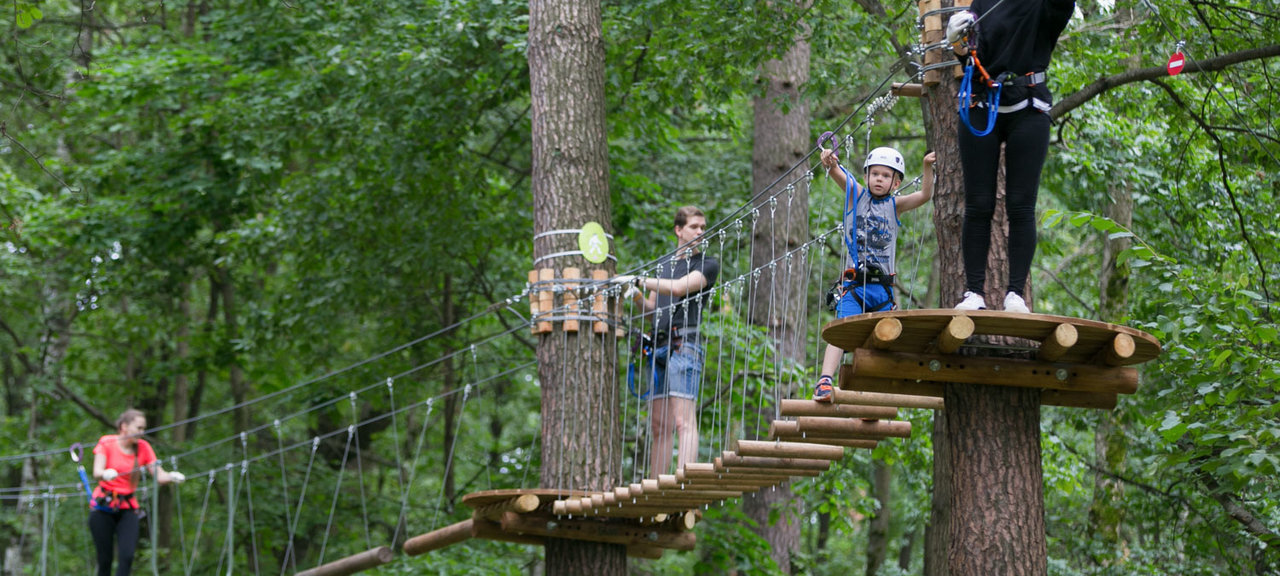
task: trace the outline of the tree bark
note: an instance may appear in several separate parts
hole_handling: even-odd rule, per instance
[[[764,84],[764,94],[754,98],[753,163],[753,203],[759,214],[753,237],[752,268],[760,271],[759,281],[752,286],[750,319],[752,323],[766,327],[777,351],[776,362],[782,365],[805,362],[804,335],[807,318],[804,294],[807,265],[799,256],[785,256],[809,239],[807,183],[801,179],[802,172],[786,172],[804,157],[810,148],[809,105],[800,93],[809,76],[810,49],[806,30],[800,30],[782,59],[766,61],[762,66],[759,82]],[[748,494],[743,497],[743,513],[754,521],[753,531],[769,544],[770,556],[785,575],[791,573],[791,558],[799,548],[800,536],[799,513],[790,483],[786,482],[773,489]],[[774,419],[774,408],[763,404],[755,408],[765,413],[758,421],[766,424]],[[788,394],[779,381],[774,395],[780,399]],[[775,509],[779,512],[776,522],[769,521]]]
[[[541,232],[578,229],[591,220],[612,231],[609,190],[604,87],[605,57],[600,0],[531,0],[529,7],[528,57],[531,89],[532,141],[535,259],[559,252],[576,250],[576,236],[564,234],[537,237]],[[616,385],[616,338],[612,329],[597,335],[585,322],[579,331],[570,333],[557,329],[538,337],[537,356],[542,398],[542,486],[572,490],[604,490],[620,483],[621,436]],[[623,546],[552,538],[546,543],[545,564],[546,574],[625,574],[626,552]],[[592,267],[583,257],[572,255],[540,260],[537,266],[560,270],[573,265],[587,271]],[[603,267],[612,274],[613,266],[607,260]]]
[[[946,431],[951,442],[950,461],[953,486],[949,573],[956,576],[1003,574],[1023,576],[1042,576],[1047,574],[1047,547],[1044,526],[1043,483],[1040,444],[1040,389],[958,384],[946,384],[944,395],[947,408]]]
[[[239,406],[235,411],[237,430],[248,430],[250,426],[249,409],[241,405],[248,399],[248,386],[238,356],[234,351],[235,342],[239,339],[238,320],[236,306],[234,280],[229,269],[224,267],[218,269],[220,293],[223,307],[225,345],[230,348],[229,363],[229,382],[234,403]]]

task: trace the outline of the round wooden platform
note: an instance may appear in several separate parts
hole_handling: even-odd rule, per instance
[[[1161,351],[1160,343],[1150,334],[1125,326],[1077,318],[1040,314],[1028,314],[986,310],[962,311],[951,309],[920,309],[891,311],[858,315],[830,322],[822,329],[823,338],[828,342],[850,352],[863,346],[881,319],[894,318],[901,322],[901,335],[881,349],[890,352],[925,353],[934,351],[939,335],[955,317],[963,316],[973,321],[973,336],[988,335],[1009,336],[1042,342],[1062,326],[1067,325],[1075,329],[1077,336],[1075,343],[1053,362],[1074,364],[1093,364],[1100,353],[1121,333],[1131,337],[1134,344],[1133,355],[1118,361],[1116,365],[1132,365],[1144,363],[1157,357]]]

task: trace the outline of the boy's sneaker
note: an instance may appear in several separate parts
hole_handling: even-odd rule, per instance
[[[969,291],[965,291],[962,301],[953,308],[959,310],[982,310],[986,309],[985,303],[983,295]]]
[[[832,401],[834,389],[832,383],[832,377],[823,375],[818,381],[815,387],[812,399],[817,402],[827,403]]]
[[[1031,313],[1023,298],[1016,293],[1009,290],[1004,300],[1003,308],[1005,312]]]

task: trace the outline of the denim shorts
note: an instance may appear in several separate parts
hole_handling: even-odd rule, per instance
[[[690,399],[697,399],[702,376],[705,354],[699,343],[679,339],[673,344],[657,348],[654,353],[653,387],[645,397],[652,399],[671,397]],[[669,350],[674,347],[674,351]]]
[[[879,284],[859,284],[846,291],[837,305],[836,318],[844,318],[866,312],[878,312],[892,309],[893,304],[892,289]]]

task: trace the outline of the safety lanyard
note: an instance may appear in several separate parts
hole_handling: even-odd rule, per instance
[[[974,136],[981,137],[988,135],[994,128],[998,114],[1000,97],[1003,83],[992,81],[978,59],[975,51],[971,55],[971,63],[965,66],[965,70],[959,90],[958,99],[958,112],[962,122]],[[972,105],[972,91],[973,75],[975,67],[980,71],[982,80],[988,85],[987,95],[988,119],[986,128],[981,131],[975,129],[970,122],[969,112]]]

